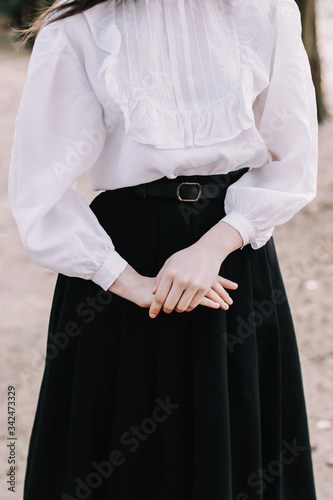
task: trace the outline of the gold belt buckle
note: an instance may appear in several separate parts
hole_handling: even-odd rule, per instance
[[[199,183],[191,182],[181,182],[177,187],[177,192],[176,192],[178,200],[180,201],[191,202],[195,202],[199,200],[200,199],[202,190],[201,191],[201,186]],[[180,195],[180,189],[182,185],[194,185],[198,187],[198,196],[194,199],[183,199]]]

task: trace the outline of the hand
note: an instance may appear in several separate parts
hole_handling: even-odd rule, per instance
[[[154,299],[150,307],[149,316],[154,319],[162,308],[165,313],[171,313],[174,309],[178,312],[190,311],[200,304],[216,308],[222,307],[227,309],[232,302],[224,287],[235,289],[238,285],[218,275],[220,269],[221,263],[219,259],[200,245],[196,244],[177,252],[167,259],[164,265],[156,277],[156,283],[153,290],[154,295]]]
[[[228,254],[242,246],[243,242],[240,233],[227,223],[220,221],[208,231],[194,244],[189,247],[177,252],[168,258],[156,278],[156,282],[153,292],[155,296],[149,311],[150,318],[155,318],[162,308],[165,313],[171,313],[174,309],[178,312],[190,311],[200,304],[206,305],[210,307],[220,307],[227,308],[227,300],[231,304],[229,296],[223,287],[235,288],[239,285],[219,277],[219,271],[222,263]]]
[[[224,288],[235,289],[239,286],[235,283],[220,276],[219,275],[210,289],[202,299],[199,304],[216,309],[220,308],[227,309],[233,303],[232,299]],[[139,274],[137,284],[132,291],[131,298],[134,303],[143,308],[148,308],[151,306],[156,288],[154,285],[156,279],[140,275]],[[176,308],[176,312],[183,312],[181,311]]]
[[[154,298],[154,290],[155,278],[143,276],[138,273],[128,264],[120,275],[109,288],[110,291],[124,298],[133,302],[139,306],[145,308],[149,308],[151,305]],[[217,309],[221,307],[227,309],[232,302],[232,300],[224,288],[229,288],[233,289],[237,288],[238,285],[220,276],[219,275],[211,288],[202,299],[200,304],[209,307]]]
[[[238,288],[238,284],[227,279],[219,275],[208,292],[206,294],[199,304],[216,309],[222,308],[226,310],[229,309],[229,305],[233,303],[232,299],[225,289],[230,289],[234,290]],[[174,309],[178,312],[184,312],[177,309],[177,307]],[[192,309],[187,308],[186,312],[188,312]]]
[[[185,259],[180,259],[180,271],[183,272],[186,267],[190,271],[189,276],[196,276],[194,284],[197,285],[199,275],[204,277],[206,285],[197,287],[196,294],[192,289],[192,299],[184,309],[184,288],[178,298],[182,295],[182,304],[175,303],[177,312],[190,311],[198,304],[213,308],[222,308],[227,309],[232,300],[224,288],[237,289],[237,284],[218,275],[221,264],[228,254],[242,245],[242,239],[237,231],[228,224],[221,221],[208,231],[193,245],[170,257],[155,278],[143,276],[138,273],[128,264],[123,271],[109,288],[111,292],[133,302],[141,307],[150,308],[150,316],[155,318],[162,307],[165,312],[170,312],[174,309],[167,309],[163,301],[157,306],[156,296],[162,295],[159,287],[167,262],[169,265],[171,258],[175,264],[175,256],[180,253],[186,254]],[[191,254],[191,259],[186,258],[189,250]],[[168,293],[172,289],[169,284]],[[153,307],[156,314],[152,314]],[[201,268],[200,274],[196,271]],[[190,264],[191,270],[187,265]]]

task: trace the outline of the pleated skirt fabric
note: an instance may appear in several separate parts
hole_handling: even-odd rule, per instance
[[[254,250],[248,245],[230,254],[221,265],[220,274],[238,283],[238,289],[230,292],[234,302],[228,310],[214,310],[200,305],[190,312],[165,314],[162,310],[155,320],[149,317],[148,310],[101,288],[91,281],[59,275],[56,284],[47,339],[45,368],[29,448],[25,480],[24,500],[135,500],[139,498],[147,500],[316,500],[307,419],[298,349],[293,322],[272,236],[262,248]],[[112,239],[117,251],[142,275],[155,276],[170,255],[192,244],[224,216],[224,198],[186,202],[162,198],[136,196],[131,188],[102,192],[92,201],[91,208]],[[204,179],[222,183],[226,188],[244,174],[243,170]],[[176,180],[201,181],[201,176],[183,177]]]

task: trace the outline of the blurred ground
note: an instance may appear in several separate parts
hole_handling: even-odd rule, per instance
[[[15,53],[4,36],[0,41],[0,62],[1,68],[0,91],[0,202],[1,215],[0,240],[1,262],[1,301],[0,402],[2,410],[0,420],[0,458],[1,462],[0,495],[2,500],[21,500],[28,443],[37,402],[43,367],[49,311],[56,277],[54,273],[39,267],[30,261],[22,247],[9,207],[7,197],[7,178],[15,119],[28,63],[28,53]],[[320,163],[317,198],[288,223],[275,229],[274,237],[295,323],[301,359],[308,413],[318,500],[331,500],[333,488],[333,400],[332,396],[333,374],[333,310],[332,303],[333,281],[333,200],[333,119],[320,128]],[[319,6],[319,39],[324,71],[324,84],[330,108],[333,112],[333,8],[331,0],[322,0]],[[6,411],[7,389],[9,385],[15,386],[17,399],[17,425],[18,489],[15,494],[7,491],[7,415]],[[90,201],[95,195],[89,191],[87,179],[80,181],[80,190]]]

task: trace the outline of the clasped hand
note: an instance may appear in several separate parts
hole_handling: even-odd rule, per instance
[[[220,268],[222,263],[229,253],[241,247],[243,242],[239,232],[228,224],[222,221],[218,223],[194,244],[173,254],[167,259],[155,278],[143,276],[138,273],[128,264],[120,275],[110,287],[109,290],[127,299],[144,308],[149,308],[149,316],[154,319],[162,309],[166,313],[170,313],[175,310],[179,313],[192,310],[200,304],[208,307],[228,309],[233,302],[226,289],[237,289],[237,284],[219,275]]]
[[[194,244],[186,249],[177,252],[168,258],[154,280],[154,286],[152,290],[153,298],[149,308],[149,314],[151,318],[155,318],[162,309],[166,313],[170,313],[174,310],[178,312],[189,312],[199,305],[203,305],[208,307],[228,309],[233,302],[226,289],[236,289],[238,285],[235,283],[219,275],[221,263],[218,258],[214,258],[210,252]]]

